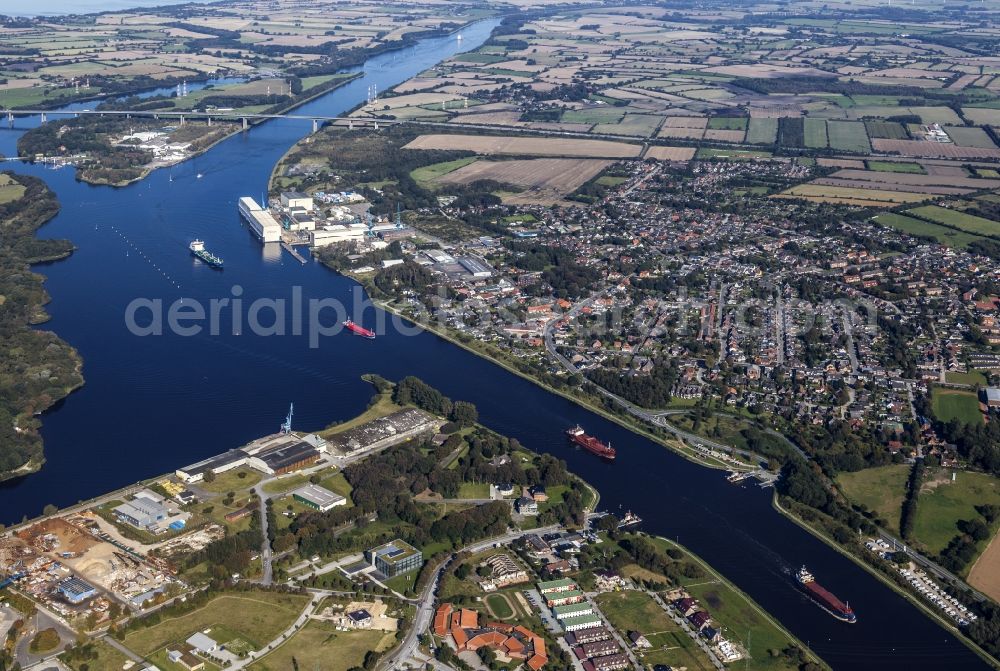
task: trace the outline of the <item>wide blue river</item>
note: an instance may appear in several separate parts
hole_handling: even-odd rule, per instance
[[[46,504],[67,505],[221,452],[278,429],[290,402],[295,404],[295,429],[314,430],[363,411],[372,391],[359,375],[373,371],[393,380],[415,374],[454,398],[476,402],[484,423],[536,450],[552,452],[601,490],[604,509],[631,509],[645,519],[644,529],[681,541],[708,561],[784,623],[836,669],[980,669],[986,666],[953,636],[850,561],[772,510],[769,491],[727,484],[720,472],[695,466],[663,448],[432,335],[403,333],[392,327],[373,341],[344,335],[323,338],[311,349],[308,334],[264,337],[225,324],[224,335],[135,336],[126,328],[126,307],[135,299],[208,303],[212,298],[292,298],[294,286],[307,306],[310,299],[351,300],[356,284],[311,261],[303,265],[281,250],[267,250],[247,232],[236,211],[237,197],[263,193],[273,164],[310,129],[307,121],[277,120],[235,136],[196,159],[121,190],[78,183],[71,169],[22,168],[45,179],[58,195],[63,210],[40,234],[71,239],[79,248],[68,260],[37,268],[48,277],[50,328],[80,350],[87,384],[44,417],[47,461],[41,473],[0,485],[0,522],[38,514]],[[496,23],[482,22],[463,31],[463,42],[451,37],[431,39],[400,52],[374,57],[363,66],[363,77],[299,109],[299,114],[336,115],[363,101],[370,83],[385,91],[459,50],[476,48]],[[792,584],[789,573],[805,563],[834,594],[849,600],[860,618],[856,625],[841,624],[804,598]],[[616,446],[619,459],[611,466],[566,446],[563,430],[577,423]],[[191,259],[186,244],[196,237],[225,259],[225,271],[216,272]],[[17,136],[38,119],[19,119],[13,132],[0,123],[0,152],[14,156]],[[746,632],[727,632],[742,640]]]

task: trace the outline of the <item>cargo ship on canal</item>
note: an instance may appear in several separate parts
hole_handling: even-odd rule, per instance
[[[838,598],[819,584],[814,576],[803,566],[795,575],[796,581],[807,595],[818,605],[839,620],[852,624],[856,622],[856,615],[849,605],[843,602]]]
[[[608,444],[603,443],[596,438],[585,433],[584,429],[578,425],[567,430],[566,434],[571,442],[596,455],[605,459],[612,460],[616,458],[616,451]]]
[[[375,333],[355,323],[351,320],[343,321],[343,326],[350,332],[356,335],[369,339],[373,339],[377,336]]]
[[[193,256],[194,256],[213,268],[219,269],[223,269],[223,260],[205,249],[204,242],[196,239],[189,244],[189,248]]]

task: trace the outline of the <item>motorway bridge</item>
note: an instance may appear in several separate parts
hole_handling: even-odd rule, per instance
[[[43,124],[47,122],[50,116],[78,117],[83,116],[115,116],[129,118],[176,119],[181,126],[188,120],[205,120],[210,127],[214,121],[226,121],[241,122],[244,129],[248,129],[250,124],[272,119],[286,119],[311,121],[313,133],[317,131],[321,124],[329,122],[346,122],[350,129],[357,125],[378,128],[379,124],[399,123],[399,121],[382,119],[350,117],[320,116],[287,114],[252,114],[219,110],[199,112],[191,111],[131,110],[18,110],[4,110],[8,124],[12,128],[16,117],[39,116]]]

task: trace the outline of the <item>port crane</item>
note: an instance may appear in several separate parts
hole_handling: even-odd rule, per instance
[[[286,434],[291,433],[292,429],[291,427],[294,407],[293,403],[290,403],[289,410],[284,423],[280,426],[281,433]]]

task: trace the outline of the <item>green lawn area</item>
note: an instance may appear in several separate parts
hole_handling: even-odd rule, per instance
[[[169,644],[186,638],[195,632],[218,626],[235,633],[258,649],[266,645],[295,620],[308,602],[308,597],[295,594],[280,594],[265,592],[252,592],[245,594],[226,594],[218,596],[203,607],[190,613],[168,618],[153,626],[129,633],[124,641],[126,646],[140,654],[147,655]]]
[[[232,491],[239,492],[240,490],[249,489],[256,485],[263,477],[260,472],[249,468],[242,467],[216,475],[214,481],[199,483],[199,487],[211,492],[222,493],[226,493]]]
[[[909,162],[881,161],[871,160],[867,162],[868,170],[884,172],[907,173],[925,174],[925,170],[921,164]]]
[[[714,583],[702,581],[687,587],[689,593],[703,605],[711,614],[717,625],[721,626],[727,637],[738,640],[746,647],[749,630],[749,651],[752,657],[749,668],[788,671],[793,671],[797,667],[784,657],[771,657],[767,651],[773,649],[782,650],[792,642],[784,633],[765,618],[750,601],[723,582]]]
[[[596,181],[596,183],[603,186],[616,186],[627,181],[627,177],[618,176],[607,175],[599,177]]]
[[[126,656],[100,639],[96,639],[87,642],[86,647],[94,656],[85,660],[71,661],[66,660],[66,655],[61,655],[60,659],[75,671],[80,671],[84,664],[89,671],[120,671],[129,660]]]
[[[875,513],[885,522],[888,529],[898,533],[898,529],[902,503],[905,497],[907,481],[912,467],[907,464],[892,464],[849,473],[845,472],[838,475],[836,479],[842,490],[851,502],[863,505]]]
[[[410,172],[410,176],[423,188],[427,188],[433,186],[432,182],[440,177],[466,165],[470,164],[477,160],[477,157],[473,156],[450,161],[442,162],[420,167],[415,169]]]
[[[708,129],[729,130],[746,130],[748,119],[745,117],[711,117],[708,122]]]
[[[279,671],[323,669],[323,671],[345,671],[353,667],[360,667],[368,650],[385,650],[395,641],[395,634],[363,630],[340,632],[332,624],[311,620],[307,625],[297,632],[283,645],[248,667],[250,671]]]
[[[21,198],[25,191],[25,187],[7,175],[0,174],[0,204],[5,204]]]
[[[484,499],[489,497],[490,487],[489,483],[479,483],[463,482],[459,487],[458,498],[467,499]]]
[[[1000,235],[1000,223],[958,211],[933,205],[927,205],[908,210],[908,214],[949,226],[971,233],[983,235]]]
[[[635,630],[646,633],[677,630],[678,628],[658,604],[646,592],[634,591],[623,591],[602,593],[596,597],[597,605],[612,624],[624,634],[631,630]]]
[[[982,386],[987,386],[987,380],[984,374],[978,371],[972,370],[964,373],[951,371],[946,372],[946,380],[948,383],[974,385],[978,384]]]
[[[932,392],[932,408],[936,417],[942,421],[947,422],[956,419],[969,424],[983,423],[983,416],[979,409],[979,400],[974,392],[949,389],[935,387]]]
[[[488,606],[492,612],[497,618],[505,620],[513,616],[514,612],[507,600],[504,596],[497,594],[492,594],[486,597],[486,601]]]
[[[675,630],[647,636],[654,649],[645,653],[642,659],[643,663],[651,667],[656,664],[663,664],[673,668],[686,668],[690,671],[714,671],[714,667],[697,646],[695,642],[680,628],[675,626]]]
[[[918,502],[916,518],[914,524],[914,536],[932,552],[937,553],[944,549],[959,530],[956,525],[959,520],[976,519],[980,515],[974,508],[978,505],[991,504],[1000,505],[1000,479],[988,474],[971,472],[957,472],[953,483],[950,469],[928,469]]]
[[[964,249],[972,242],[983,238],[975,235],[937,224],[894,213],[886,213],[875,216],[874,220],[878,223],[901,231],[916,236],[933,238],[940,244],[959,249]]]

